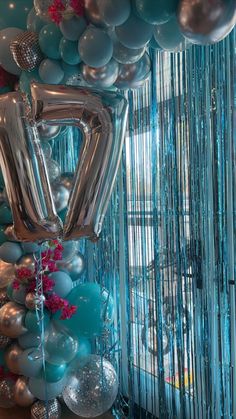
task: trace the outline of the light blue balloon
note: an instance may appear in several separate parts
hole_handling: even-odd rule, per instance
[[[59,381],[64,377],[66,372],[67,366],[65,363],[58,365],[51,364],[48,362],[46,362],[45,365],[45,374],[43,370],[42,374],[42,378],[46,378],[44,379],[49,383],[54,383]]]
[[[6,226],[2,226],[1,224],[0,229],[0,245],[1,245],[7,241],[8,241],[8,239],[6,235],[5,234],[5,230]]]
[[[20,244],[13,242],[8,242],[10,241],[3,243],[0,247],[0,259],[1,259],[5,262],[14,264],[15,263],[20,259],[23,253],[21,248]]]
[[[148,46],[153,49],[159,50],[163,50],[160,46],[155,39],[155,38],[153,35],[151,39],[149,42]]]
[[[37,398],[44,401],[47,400],[51,400],[55,398],[60,395],[65,385],[65,379],[63,378],[59,381],[55,383],[48,383],[42,378],[30,378],[29,381],[28,386],[32,394]]]
[[[28,331],[35,334],[36,332],[36,334],[40,332],[40,325],[38,322],[37,316],[35,312],[29,311],[28,311],[25,317],[25,326]],[[44,322],[45,328],[49,325],[50,319],[48,314],[45,310],[44,313]]]
[[[22,29],[26,29],[26,22],[27,16],[30,10],[33,6],[33,0],[0,0],[0,29],[2,29],[13,26]]]
[[[18,303],[24,305],[26,296],[26,287],[21,285],[19,289],[14,289],[12,295],[13,300]]]
[[[10,73],[16,75],[20,75],[21,71],[21,70],[17,65],[14,60],[12,54],[10,50],[10,45],[11,41],[15,39],[19,34],[23,32],[21,29],[13,27],[9,27],[0,31],[0,64],[2,68],[3,68]]]
[[[113,44],[111,39],[105,31],[101,29],[90,26],[85,31],[81,37],[79,41],[79,53],[82,60],[86,64],[92,67],[98,68],[104,66],[109,62],[112,57],[113,51]]]
[[[31,82],[33,82],[34,81],[43,83],[42,82],[38,73],[38,70],[35,70],[31,72],[22,71],[19,81],[19,86],[21,91],[26,94],[30,97],[31,95],[31,91],[30,86]]]
[[[39,346],[41,341],[40,336],[39,334],[35,333],[28,332],[18,337],[18,339],[19,345],[24,349],[35,347],[37,347]]]
[[[154,37],[156,41],[160,46],[162,48],[165,50],[169,51],[173,51],[173,52],[184,49],[186,41],[180,30],[180,28],[177,20],[176,17],[171,18],[168,22],[161,25],[156,26],[154,30]]]
[[[39,252],[40,248],[40,247],[37,243],[31,242],[27,242],[29,243],[23,243],[21,244],[24,254],[27,254]]]
[[[72,280],[68,274],[62,271],[56,271],[58,272],[53,272],[48,275],[50,279],[52,279],[55,283],[53,290],[57,295],[63,298],[67,296],[70,292],[72,288]]]
[[[59,61],[50,59],[44,59],[41,63],[39,67],[39,75],[43,82],[51,84],[59,84],[62,80],[64,76],[64,72],[61,65]]]
[[[73,17],[69,20],[65,20],[67,19],[62,20],[62,21],[59,26],[64,38],[70,41],[78,41],[80,37],[85,30],[87,26],[87,24],[84,18],[82,17]]]
[[[43,359],[41,351],[34,347],[30,347],[32,348],[25,349],[19,357],[19,365],[20,373],[25,376],[28,377],[38,377],[40,373],[43,366]]]
[[[114,26],[116,26],[120,25],[125,22],[128,18],[130,14],[131,10],[131,5],[130,0],[97,0],[97,4],[102,18],[106,24]]]
[[[55,59],[59,59],[60,55],[59,46],[62,35],[59,28],[55,24],[51,23],[47,25],[46,25],[40,30],[39,37],[39,44],[42,51],[48,58]]]
[[[13,221],[12,216],[10,209],[7,204],[2,203],[4,204],[0,205],[0,216],[1,224],[12,224]]]
[[[123,24],[115,28],[115,32],[118,39],[122,44],[128,48],[141,48],[145,46],[151,38],[153,33],[153,26],[144,21],[133,14],[131,14],[128,20]]]
[[[153,24],[161,24],[167,22],[172,16],[176,12],[179,1],[177,0],[135,0],[136,9],[141,18],[147,22]]]
[[[61,56],[64,62],[70,65],[75,65],[81,62],[81,60],[78,51],[78,43],[76,42],[70,41],[64,38],[62,38],[60,42],[59,48]]]
[[[36,13],[35,9],[33,8],[32,8],[27,17],[27,28],[30,32],[31,31],[39,33],[43,26],[45,26],[45,21],[41,20],[39,16]]]

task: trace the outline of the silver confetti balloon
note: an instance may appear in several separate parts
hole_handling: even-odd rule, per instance
[[[103,414],[109,410],[116,398],[118,391],[118,380],[116,372],[110,362],[100,356],[94,355],[90,355],[87,360],[86,364],[82,367],[80,367],[76,370],[72,371],[70,377],[68,377],[68,383],[63,392],[63,398],[68,408],[77,415],[84,417],[96,417]]]
[[[38,401],[32,405],[31,409],[31,419],[60,419],[61,417],[61,406],[58,400],[54,399],[55,400],[49,400],[46,408],[46,403],[42,401]],[[47,413],[47,409],[48,407],[48,411]]]
[[[12,342],[11,338],[8,337],[3,335],[0,335],[0,350],[4,349]]]
[[[21,33],[11,42],[10,47],[11,52],[16,63],[22,70],[31,71],[38,67],[40,63],[44,57],[39,46],[38,35],[37,33],[29,31],[24,31],[26,32]]]
[[[13,380],[11,379],[2,379],[4,380],[0,380],[0,407],[5,408],[10,408],[14,406],[15,405],[14,396],[14,386],[15,384]]]

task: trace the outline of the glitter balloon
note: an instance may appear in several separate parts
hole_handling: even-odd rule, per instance
[[[28,31],[24,31],[26,32],[21,33],[11,42],[10,47],[11,52],[16,63],[22,70],[31,71],[38,67],[38,66],[43,59],[43,55],[40,48],[38,39],[38,35],[34,32]]]
[[[0,407],[5,408],[10,408],[14,406],[15,405],[14,396],[14,386],[15,384],[13,380],[11,379],[2,379],[4,380],[0,380]]]
[[[118,390],[118,380],[117,375],[111,363],[104,358],[96,355],[90,355],[85,365],[71,372],[71,375],[68,379],[68,383],[63,392],[63,398],[68,408],[77,415],[85,417],[96,417],[103,414],[109,410],[116,398]]]
[[[57,399],[53,399],[55,400],[49,400],[46,407],[46,403],[42,401],[38,401],[32,405],[31,409],[31,419],[60,419],[61,417],[61,408],[60,404]]]

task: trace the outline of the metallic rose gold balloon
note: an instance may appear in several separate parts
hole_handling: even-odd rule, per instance
[[[36,306],[39,307],[40,307],[41,302],[45,300],[45,296],[43,295],[37,297],[35,293],[31,292],[26,295],[25,304],[25,306],[30,310],[35,310]]]
[[[4,233],[8,238],[9,241],[18,241],[18,240],[16,236],[14,230],[14,226],[12,225],[8,225],[10,226],[7,226],[4,232]]]
[[[236,4],[235,0],[181,0],[179,4],[178,15],[178,19],[182,32],[191,42],[202,45],[215,43],[221,40],[228,35],[236,23]]]
[[[107,27],[107,25],[103,20],[101,15],[97,4],[97,0],[85,0],[85,15],[89,22],[90,22],[96,26],[101,27]]]
[[[13,302],[7,302],[0,310],[0,334],[13,338],[16,338],[21,335],[27,331],[25,327],[24,326],[24,322],[26,313],[26,309],[23,306]]]
[[[15,272],[14,265],[10,263],[7,263],[1,260],[0,261],[0,288],[4,288],[14,280],[15,276]]]
[[[19,375],[20,373],[19,358],[23,351],[23,349],[17,344],[19,343],[14,343],[8,347],[5,352],[5,361],[7,366],[12,373],[17,374]]]
[[[29,379],[25,377],[22,376],[16,381],[14,389],[14,399],[15,403],[19,406],[26,407],[31,406],[35,400],[34,396],[30,391],[28,387],[28,383]]]

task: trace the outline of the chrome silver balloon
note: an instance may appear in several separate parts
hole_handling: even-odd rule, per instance
[[[108,88],[112,86],[116,80],[118,76],[119,68],[118,62],[112,59],[108,64],[102,67],[97,68],[91,67],[85,64],[81,64],[80,68],[83,79],[90,85],[97,88]]]
[[[14,391],[14,400],[17,405],[23,407],[27,407],[32,405],[35,400],[34,396],[30,391],[28,387],[28,383],[29,379],[23,376],[18,378],[15,384]]]
[[[115,83],[115,86],[121,89],[137,88],[143,85],[148,79],[150,75],[151,63],[149,55],[145,53],[142,58],[138,61],[132,64],[120,64],[118,77]]]
[[[69,200],[68,211],[65,222],[63,236],[64,240],[71,240],[82,237],[88,237],[92,240],[97,240],[99,236],[119,165],[126,126],[127,110],[127,102],[125,98],[115,93],[107,93],[95,91],[89,89],[64,86],[53,86],[35,83],[31,85],[33,116],[38,124],[43,123],[51,124],[72,125],[78,126],[82,130],[84,139],[76,171],[74,186]]]
[[[59,183],[56,183],[52,185],[52,189],[53,197],[55,205],[57,212],[59,212],[66,208],[68,204],[70,193],[64,186]]]
[[[204,45],[207,44],[212,44],[220,41],[228,35],[236,24],[236,4],[235,0],[180,0],[178,11],[178,20],[183,34],[193,43]]]
[[[24,326],[24,322],[26,313],[26,309],[23,306],[13,302],[7,302],[0,310],[0,334],[7,336],[11,338],[16,338],[21,335],[25,333],[27,330]]]
[[[85,0],[85,15],[88,21],[92,23],[94,25],[98,27],[107,27],[107,25],[102,18],[97,4],[97,0]]]
[[[14,224],[14,231],[17,238],[23,241],[45,240],[58,237],[60,230],[60,223],[55,211],[51,195],[49,182],[44,159],[43,153],[41,149],[37,131],[33,123],[28,118],[28,111],[22,95],[17,92],[11,92],[0,96],[0,164],[12,213]]]
[[[53,139],[59,135],[61,130],[61,127],[56,125],[57,126],[53,125],[41,124],[42,125],[38,126],[38,130],[40,138],[40,140],[44,141],[48,141]]]

